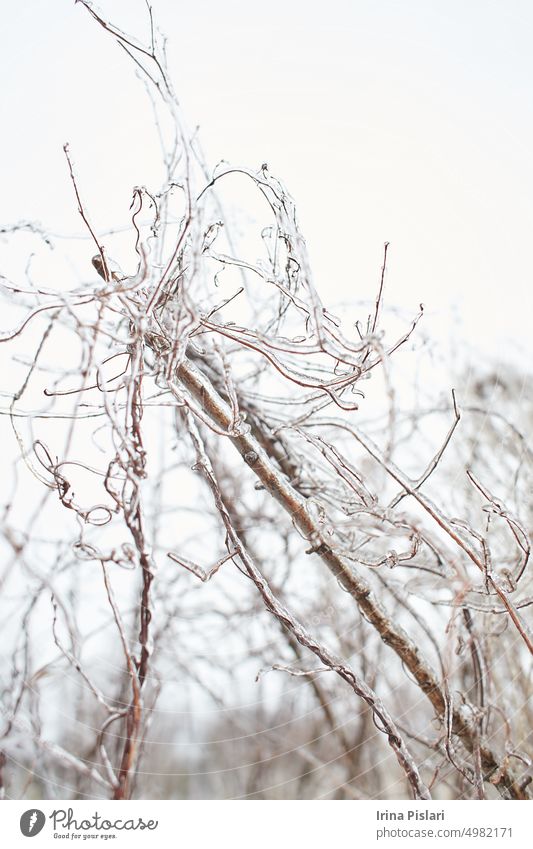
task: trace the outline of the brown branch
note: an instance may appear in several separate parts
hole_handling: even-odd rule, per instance
[[[244,461],[252,470],[263,486],[282,506],[306,538],[318,547],[317,552],[328,568],[357,603],[362,615],[377,630],[385,644],[392,648],[402,662],[411,673],[422,691],[430,701],[438,717],[444,719],[446,712],[446,697],[434,672],[421,654],[418,646],[414,644],[400,626],[394,624],[367,584],[332,548],[329,541],[322,538],[321,530],[312,519],[301,496],[276,468],[267,453],[251,433],[229,437]],[[231,411],[204,374],[188,360],[184,360],[178,371],[179,381],[185,386],[217,428],[228,431],[232,420]],[[468,716],[469,710],[453,708],[452,728],[469,751],[473,752],[477,744],[475,731]],[[498,786],[512,797],[522,799],[527,797],[509,770],[503,769]],[[489,778],[501,768],[501,762],[488,747],[484,746],[480,751],[485,778]],[[408,491],[422,497],[399,472],[396,480]]]

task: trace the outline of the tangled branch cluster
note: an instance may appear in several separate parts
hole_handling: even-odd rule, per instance
[[[23,320],[0,337],[5,346],[28,351],[40,332],[38,344],[6,412],[19,444],[18,472],[26,482],[20,459],[47,490],[17,531],[16,498],[4,510],[4,536],[11,555],[1,581],[8,588],[23,573],[29,589],[26,601],[14,607],[13,664],[4,685],[2,772],[7,758],[33,775],[46,758],[63,765],[55,784],[78,782],[78,791],[121,798],[144,792],[142,763],[150,747],[149,728],[168,689],[170,705],[177,704],[166,676],[195,683],[220,709],[237,669],[230,645],[218,654],[208,633],[220,615],[225,632],[242,627],[240,654],[304,681],[321,714],[320,726],[330,737],[331,752],[301,746],[309,770],[329,768],[336,791],[351,798],[382,792],[363,778],[368,770],[378,774],[385,741],[397,761],[399,781],[419,800],[446,793],[483,798],[495,788],[505,797],[529,799],[531,771],[526,731],[530,719],[527,686],[533,643],[528,624],[531,546],[526,521],[516,514],[524,486],[517,470],[503,500],[484,479],[485,457],[470,457],[454,497],[466,487],[461,520],[451,516],[450,484],[438,477],[455,443],[462,414],[454,393],[447,409],[448,432],[415,476],[402,471],[403,461],[423,455],[422,421],[440,410],[417,411],[399,420],[390,358],[410,341],[423,310],[391,341],[381,330],[387,244],[376,299],[367,321],[348,328],[325,306],[313,284],[308,256],[290,195],[264,164],[257,172],[221,163],[210,175],[193,134],[187,132],[166,68],[164,47],[150,17],[150,44],[139,44],[103,18],[86,0],[78,1],[130,57],[151,93],[163,144],[165,180],[157,190],[135,187],[131,204],[132,274],[114,265],[83,201],[83,182],[65,145],[66,164],[80,215],[94,247],[92,266],[100,278],[68,292],[2,279],[2,287],[23,311]],[[46,733],[39,680],[57,668],[68,669],[91,703],[93,741],[54,743]],[[270,223],[261,231],[262,259],[243,259],[222,201],[226,184],[248,181],[258,193]],[[96,566],[100,571],[109,619],[93,623],[96,633],[113,626],[122,656],[117,690],[91,658],[92,623],[86,600],[72,589]],[[58,500],[67,511],[68,542],[60,531],[53,568],[35,524],[45,507],[57,523]],[[360,424],[369,409],[362,387],[380,373],[387,407],[379,424]],[[51,622],[54,649],[45,661],[33,655],[38,614]],[[52,370],[43,362],[55,339],[72,353]],[[532,462],[524,437],[516,429],[509,434],[519,464]],[[45,408],[25,413],[25,402],[44,381]],[[220,668],[201,672],[206,651]],[[26,223],[2,232],[29,230],[39,239],[39,229]],[[481,409],[470,403],[463,411],[473,419]],[[309,614],[329,609],[326,623]],[[453,456],[460,466],[467,439]],[[239,589],[223,582],[230,569]],[[346,734],[350,721],[357,721],[357,734]]]

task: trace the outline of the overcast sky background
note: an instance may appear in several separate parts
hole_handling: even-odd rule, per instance
[[[428,311],[426,326],[446,336],[449,330],[499,360],[507,349],[530,348],[531,291],[532,157],[533,4],[525,0],[355,0],[271,2],[153,0],[156,22],[168,38],[172,75],[190,126],[200,125],[202,144],[212,165],[221,159],[254,168],[266,161],[294,195],[313,261],[316,285],[326,301],[373,298],[379,275],[383,241],[391,241],[387,299],[414,313],[422,300]],[[0,225],[23,219],[37,220],[62,233],[82,233],[61,145],[69,141],[92,220],[98,229],[127,222],[132,186],[157,180],[157,151],[148,106],[127,58],[74,0],[25,0],[5,8],[0,38],[3,69]],[[146,40],[149,20],[143,0],[103,0],[101,8],[114,23]]]
[[[152,0],[156,22],[167,37],[171,73],[190,127],[200,125],[200,138],[211,166],[222,160],[256,169],[265,161],[294,196],[313,264],[315,283],[325,303],[375,297],[385,240],[391,242],[386,300],[414,316],[421,301],[426,306],[425,333],[466,345],[464,357],[473,372],[531,351],[532,275],[529,256],[533,218],[533,49],[533,3],[529,0],[300,0]],[[83,196],[97,231],[129,224],[132,186],[159,187],[159,153],[149,105],[129,59],[74,0],[25,0],[4,5],[0,35],[1,90],[0,227],[22,220],[38,221],[59,234],[83,234],[62,145],[69,142]],[[101,0],[102,11],[111,21],[145,41],[150,31],[144,0]],[[8,244],[0,234],[0,272],[11,273],[8,252],[17,251],[23,270],[30,242],[20,235]],[[96,280],[89,260],[95,249],[87,240],[87,280]],[[5,445],[15,444],[5,416]],[[11,317],[4,315],[0,331],[14,326]],[[74,288],[80,280],[56,281]],[[3,389],[12,375],[5,367]]]

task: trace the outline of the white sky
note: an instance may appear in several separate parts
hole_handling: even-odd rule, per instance
[[[266,161],[294,195],[314,266],[315,282],[324,302],[373,298],[379,278],[383,241],[391,242],[386,298],[414,315],[421,301],[427,306],[426,328],[445,338],[458,314],[464,322],[456,334],[484,352],[484,358],[472,357],[477,369],[486,358],[504,359],[506,345],[531,351],[532,275],[529,259],[533,204],[533,49],[533,3],[529,0],[296,0],[152,0],[157,23],[169,38],[169,55],[174,81],[190,125],[200,124],[202,144],[213,166],[219,159],[254,168]],[[151,126],[151,112],[128,59],[74,0],[21,0],[4,4],[0,41],[3,86],[0,90],[0,227],[21,220],[37,220],[61,233],[83,233],[62,148],[68,140],[85,200],[97,229],[128,223],[132,186],[158,186],[157,151]],[[143,0],[102,0],[102,10],[123,29],[146,39],[149,24]],[[95,279],[89,261],[95,249],[87,242],[87,276]],[[13,326],[0,319],[0,331]],[[0,236],[0,272],[4,270]]]
[[[269,2],[152,0],[156,19],[168,38],[173,77],[190,125],[201,124],[201,140],[212,165],[220,159],[255,168],[266,161],[294,195],[315,268],[315,281],[324,301],[374,296],[384,240],[391,241],[387,299],[415,313],[420,300],[428,309],[427,327],[449,329],[454,304],[465,322],[459,334],[495,357],[503,357],[505,339],[529,348],[532,299],[529,248],[532,219],[533,148],[531,83],[533,79],[533,4],[527,0],[369,0],[273,0]],[[0,224],[34,218],[62,232],[82,233],[61,148],[69,140],[86,202],[97,228],[126,222],[132,186],[155,181],[155,153],[149,111],[127,58],[73,0],[23,0],[4,9],[0,49],[3,63]],[[102,0],[101,9],[125,30],[147,37],[148,21],[143,0]]]

